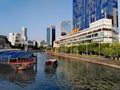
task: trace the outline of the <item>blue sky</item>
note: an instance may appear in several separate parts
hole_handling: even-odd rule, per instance
[[[24,27],[28,28],[28,38],[31,40],[35,40],[39,41],[42,40],[46,40],[46,28],[51,25],[55,25],[56,27],[56,38],[59,38],[60,34],[60,22],[66,20],[72,20],[72,0],[0,0],[0,35],[4,35],[8,36],[8,34],[12,32],[15,33],[20,33],[21,35],[21,28]]]

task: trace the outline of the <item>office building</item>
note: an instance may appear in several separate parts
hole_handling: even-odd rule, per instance
[[[48,46],[54,47],[53,46],[53,42],[55,39],[55,27],[56,26],[52,25],[51,26],[47,28],[46,38],[47,40],[46,39]]]
[[[72,29],[72,21],[62,21],[60,25],[61,35],[62,36],[67,35]]]
[[[73,0],[73,29],[66,37],[62,37],[60,40],[60,46],[64,46],[64,45],[68,46],[81,44],[84,43],[100,42],[101,43],[113,43],[118,42],[118,0]]]
[[[85,30],[83,29],[89,28],[90,24],[91,23],[92,23],[103,18],[111,19],[112,21],[112,26],[117,27],[118,25],[118,0],[73,0],[73,29],[80,28],[80,30]]]
[[[20,34],[16,33],[9,33],[9,35],[8,39],[11,43],[11,45],[16,45],[21,44],[21,38]]]
[[[38,47],[43,46],[47,46],[47,44],[45,40],[42,40],[38,42]]]
[[[23,26],[22,30],[21,41],[23,44],[27,42],[28,41],[27,32],[27,28],[24,28]]]

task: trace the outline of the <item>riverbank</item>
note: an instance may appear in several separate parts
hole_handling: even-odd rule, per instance
[[[120,61],[118,60],[111,60],[106,58],[100,57],[95,57],[87,55],[76,55],[72,54],[60,53],[50,52],[46,52],[47,54],[57,56],[68,58],[74,59],[86,62],[88,62],[92,63],[106,66],[114,68],[120,69]]]

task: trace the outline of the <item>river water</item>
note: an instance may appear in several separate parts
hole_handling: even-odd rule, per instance
[[[69,59],[58,57],[53,57],[46,54],[38,53],[37,54],[38,61],[37,66],[37,70],[33,69],[31,70],[19,71],[17,72],[12,70],[6,71],[2,69],[0,69],[0,90],[120,90],[120,70],[112,68],[94,64],[90,63],[82,62],[78,60]],[[58,61],[58,67],[54,69],[45,69],[45,61],[50,58],[56,58]]]

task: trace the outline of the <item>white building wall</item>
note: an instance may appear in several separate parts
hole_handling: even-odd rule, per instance
[[[112,24],[112,20],[110,19],[102,18],[104,19],[101,19],[97,21],[90,24],[90,28],[98,27],[99,26],[103,26],[104,28],[104,26],[108,28],[111,28]]]
[[[112,20],[108,19],[102,19],[100,20],[99,20],[95,22],[90,24],[90,28],[85,29],[81,31],[80,31],[77,33],[70,35],[65,36],[60,38],[60,45],[70,45],[74,44],[74,45],[79,43],[80,45],[80,43],[93,42],[109,43],[113,43],[117,41],[118,38],[116,37],[118,36],[117,32],[118,32],[116,28],[115,30],[112,26]]]
[[[19,44],[21,43],[21,39],[20,34],[16,33],[9,33],[9,38],[8,39],[11,43],[12,45]]]
[[[108,38],[104,38],[104,42],[108,43],[112,43],[112,39]]]
[[[112,37],[112,32],[110,31],[104,31],[104,36],[107,37]]]

